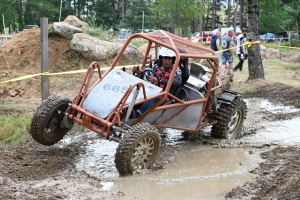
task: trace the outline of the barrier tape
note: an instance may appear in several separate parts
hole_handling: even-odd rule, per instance
[[[285,48],[296,49],[300,49],[299,47],[295,47],[283,46],[279,46],[281,49],[281,47]],[[262,44],[260,45],[267,46],[273,46],[278,47],[278,45],[266,44]]]
[[[250,48],[252,44],[259,44],[260,42],[261,41],[256,41],[252,42],[246,41],[244,44],[232,47],[232,48],[225,49],[217,51],[215,52],[218,53],[219,53],[233,49],[243,46],[247,45],[248,47],[249,48]]]
[[[79,70],[64,72],[57,72],[53,73],[47,72],[35,74],[22,76],[20,77],[4,81],[1,81],[0,84],[11,82],[13,82],[31,78],[42,75],[43,76],[63,75],[70,74],[82,73],[86,73],[87,69],[83,69],[85,70]],[[252,42],[246,41],[244,44],[230,48],[217,51],[216,52],[216,53],[220,53],[227,50],[234,49],[238,47],[246,45],[250,48],[252,44],[260,44],[260,41],[256,41]],[[115,66],[115,68],[130,68],[137,65],[126,65],[124,66]],[[280,46],[281,47],[285,48],[300,49],[300,48],[296,47]],[[110,67],[102,67],[104,68],[100,68],[100,70],[106,70]],[[276,45],[262,44],[260,45],[269,46],[278,46]],[[98,69],[97,69],[94,71],[98,71]]]
[[[83,69],[85,70],[79,70],[64,72],[59,72],[51,73],[47,72],[35,74],[22,76],[17,78],[12,79],[4,81],[1,81],[0,84],[11,82],[19,81],[22,80],[31,78],[42,75],[43,76],[61,75],[71,74],[82,73],[86,73],[87,69]],[[128,65],[124,66],[117,66],[114,68],[124,68],[122,67],[129,68],[134,66],[136,65]],[[104,71],[108,69],[110,67],[102,67],[104,68],[100,68],[100,70],[104,70]],[[98,69],[97,69],[94,71],[98,71]]]

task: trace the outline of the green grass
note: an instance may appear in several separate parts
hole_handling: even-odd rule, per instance
[[[18,107],[17,106],[13,104],[6,104],[6,103],[2,101],[0,104],[0,110],[10,109],[14,109]]]
[[[148,43],[148,41],[143,39],[134,39],[132,40],[131,40],[130,44],[131,44],[137,47],[138,48],[142,46],[147,43]]]
[[[248,94],[255,90],[255,87],[259,86],[259,85],[279,83],[296,86],[300,86],[300,73],[297,71],[300,67],[299,63],[289,63],[279,60],[273,60],[263,60],[262,62],[263,64],[265,80],[261,80],[251,81],[250,84],[246,82],[249,76],[248,66],[248,62],[244,62],[243,69],[242,71],[238,71],[234,73],[233,89],[244,94]],[[235,57],[233,67],[238,63],[238,59],[239,58]]]
[[[22,115],[13,113],[14,114],[6,115],[1,115],[0,118],[0,143],[1,145],[5,145],[9,144],[11,146],[17,146],[25,144],[26,142],[29,138],[29,131],[31,119],[31,115],[27,114]]]

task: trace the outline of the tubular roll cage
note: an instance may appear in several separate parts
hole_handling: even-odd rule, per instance
[[[204,103],[201,115],[202,116],[198,123],[196,130],[185,128],[182,130],[193,131],[198,131],[202,128],[216,123],[204,119],[211,110],[212,104],[210,97],[210,93],[223,86],[220,79],[217,75],[219,66],[217,54],[213,50],[194,43],[188,40],[162,30],[149,33],[138,33],[129,37],[108,69],[102,75],[99,63],[95,62],[91,63],[88,68],[80,89],[78,94],[74,99],[67,115],[69,119],[76,122],[106,138],[115,130],[125,131],[119,128],[126,116],[123,111],[129,108],[130,105],[124,105],[135,87],[142,88],[144,99],[138,101],[137,105],[162,95],[162,99],[153,106],[135,121],[133,125],[139,122],[149,113],[155,110],[163,110],[163,109],[175,107],[174,104],[160,106],[158,109],[157,107],[163,103],[168,96],[174,99],[181,104],[187,106],[191,104],[202,102]],[[139,82],[130,86],[116,106],[107,118],[103,119],[92,114],[82,107],[86,98],[91,91],[116,65],[131,40],[136,38],[142,38],[148,40],[148,45],[142,65],[143,69],[151,59],[149,55],[153,43],[173,50],[176,54],[175,66],[171,73],[169,81],[164,91],[149,98],[146,97],[145,87],[143,83]],[[184,102],[176,97],[168,93],[174,78],[179,62],[180,58],[186,58],[205,59],[214,70],[211,74],[211,81],[209,82],[205,98]],[[97,71],[99,77],[97,81],[90,87],[92,77],[95,71]],[[178,48],[187,49],[187,53],[179,53]],[[168,128],[173,128],[159,124],[157,127]],[[217,84],[214,85],[215,80],[217,80]],[[173,116],[174,118],[178,113]]]

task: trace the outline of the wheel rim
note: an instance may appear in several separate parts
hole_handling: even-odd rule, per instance
[[[153,137],[146,137],[139,141],[139,142],[136,146],[133,152],[132,159],[131,157],[131,162],[133,169],[144,169],[148,167],[147,165],[155,154],[156,145],[155,140]]]
[[[53,113],[48,122],[48,124],[45,128],[46,133],[50,135],[53,135],[54,134],[56,129],[59,128],[60,128],[60,124],[63,119],[63,113],[65,109],[65,107],[60,107],[62,108],[59,108]]]
[[[228,136],[232,136],[235,132],[239,125],[241,120],[242,113],[239,109],[239,111],[237,111],[231,116],[230,121],[228,124],[228,128],[227,133]]]

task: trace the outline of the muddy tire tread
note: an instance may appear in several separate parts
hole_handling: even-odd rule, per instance
[[[69,130],[70,129],[65,128],[61,128],[61,130],[59,136],[56,141],[50,141],[46,139],[45,140],[44,134],[45,134],[43,129],[46,121],[48,117],[49,112],[57,105],[66,103],[67,104],[71,103],[70,99],[67,98],[59,95],[53,95],[51,96],[50,96],[42,102],[42,104],[38,107],[31,120],[30,129],[30,133],[33,139],[39,143],[45,145],[45,146],[49,146],[54,144],[61,140],[66,134]]]
[[[152,132],[153,135],[158,142],[158,146],[156,151],[156,155],[152,158],[151,162],[147,163],[148,167],[147,168],[153,167],[152,166],[158,153],[161,140],[160,134],[156,128],[148,123],[140,123],[136,125],[132,127],[131,127],[122,139],[122,140],[117,148],[115,158],[115,164],[118,171],[121,176],[124,176],[129,175],[133,173],[133,170],[130,163],[131,163],[131,159],[132,153],[139,138],[143,136],[144,134],[148,132]]]

